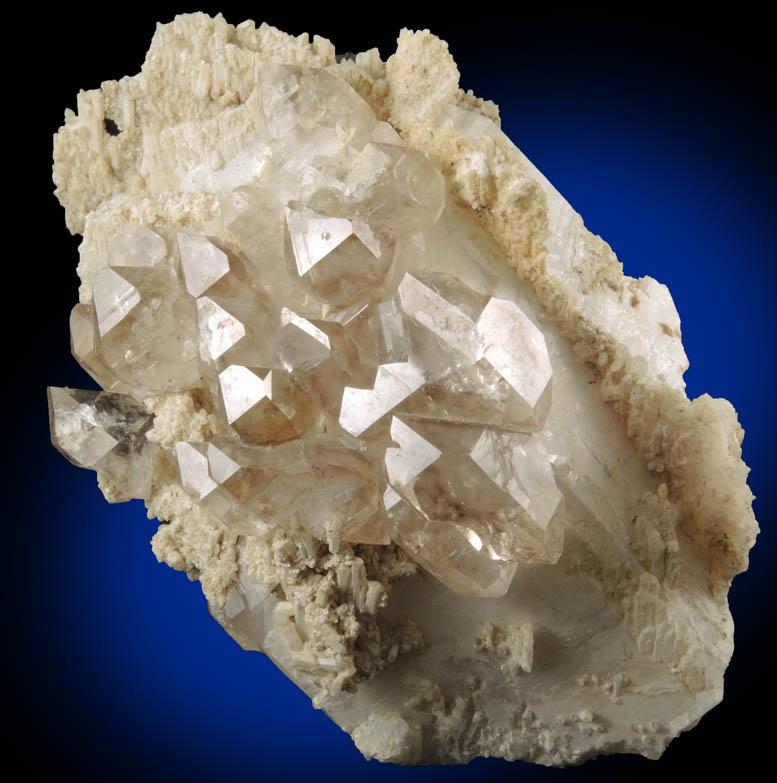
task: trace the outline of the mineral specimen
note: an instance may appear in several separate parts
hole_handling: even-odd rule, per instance
[[[401,763],[456,763],[484,754],[567,765],[603,752],[630,751],[654,757],[720,699],[734,634],[725,596],[732,577],[743,569],[757,530],[739,447],[743,433],[727,401],[685,397],[679,319],[667,289],[650,278],[625,278],[613,254],[499,129],[497,107],[458,89],[458,73],[444,43],[427,32],[401,31],[397,52],[384,63],[375,49],[338,62],[330,42],[195,14],[158,27],[141,74],[83,94],[56,137],[54,177],[70,231],[81,233],[80,298],[70,320],[73,355],[105,391],[49,390],[52,441],[73,463],[94,469],[109,501],[142,498],[161,524],[151,544],[158,559],[199,579],[213,615],[245,649],[264,651],[346,731],[365,756]]]

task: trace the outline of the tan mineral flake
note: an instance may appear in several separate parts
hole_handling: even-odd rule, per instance
[[[263,651],[348,733],[366,756],[399,763],[458,763],[483,754],[562,765],[614,750],[656,755],[719,700],[734,637],[726,597],[731,578],[744,568],[757,531],[739,447],[742,433],[730,404],[704,397],[689,403],[681,376],[687,366],[672,298],[659,282],[626,278],[612,253],[500,130],[496,108],[458,90],[459,74],[445,43],[429,33],[404,31],[386,64],[375,50],[336,63],[332,44],[193,13],[158,27],[141,74],[83,95],[55,138],[54,180],[71,231],[82,233],[80,299],[70,319],[72,354],[106,392],[49,389],[52,441],[74,463],[99,471],[109,500],[144,498],[150,514],[166,521],[151,543],[158,560],[199,577],[212,614],[245,649]],[[106,115],[131,105],[120,134],[91,139]],[[727,484],[714,493],[704,490],[708,474]],[[551,656],[536,655],[537,641],[554,647]],[[641,308],[625,304],[637,286]]]

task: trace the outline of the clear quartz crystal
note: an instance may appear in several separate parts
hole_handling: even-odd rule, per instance
[[[166,256],[166,246],[163,238],[151,230],[141,226],[133,225],[116,235],[109,243],[109,249],[110,265],[116,267],[149,267],[154,265]]]
[[[144,497],[156,468],[238,531],[258,532],[275,526],[355,543],[395,544],[454,591],[473,596],[503,596],[521,564],[556,562],[563,549],[564,506],[540,435],[550,406],[553,370],[547,345],[513,278],[464,232],[438,169],[420,153],[406,147],[350,87],[325,72],[273,65],[260,68],[257,104],[264,135],[224,176],[214,220],[188,226],[125,225],[108,241],[108,265],[91,277],[92,304],[78,304],[71,317],[72,352],[110,394],[50,389],[52,440],[74,463],[106,472],[126,496]],[[145,438],[153,419],[139,400],[190,390],[220,422],[205,439],[158,446]],[[244,161],[264,161],[261,181]]]
[[[52,442],[69,460],[78,466],[98,470],[110,478],[117,486],[116,501],[147,497],[158,447],[145,437],[153,423],[153,418],[131,395],[116,393],[49,387],[48,392],[50,427]]]

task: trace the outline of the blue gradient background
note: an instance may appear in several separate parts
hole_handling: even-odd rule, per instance
[[[726,773],[743,753],[754,763],[771,749],[753,711],[771,701],[769,626],[774,623],[775,486],[769,453],[774,440],[775,154],[774,88],[761,70],[772,61],[765,32],[728,18],[667,16],[617,17],[578,11],[568,16],[532,11],[468,24],[415,10],[368,19],[305,9],[269,14],[267,21],[289,32],[313,31],[331,38],[340,52],[377,46],[386,57],[400,27],[429,28],[448,41],[462,74],[461,86],[499,103],[505,131],[582,215],[588,227],[608,240],[630,276],[650,275],[669,286],[682,319],[684,344],[692,365],[685,377],[690,398],[705,392],[731,400],[747,433],[743,446],[761,532],[748,572],[736,578],[729,598],[736,625],[736,650],[727,677],[724,702],[676,740],[658,763],[631,756],[605,758],[563,771],[482,758],[464,767],[406,769],[364,761],[344,734],[260,654],[243,652],[209,616],[199,586],[155,560],[148,543],[156,527],[138,501],[108,508],[91,473],[74,468],[48,444],[45,385],[93,386],[68,353],[67,316],[77,296],[77,243],[64,229],[63,212],[50,193],[50,138],[79,90],[138,71],[157,18],[165,21],[186,8],[158,4],[125,17],[110,9],[88,25],[60,10],[36,27],[30,39],[51,63],[47,86],[28,110],[29,202],[40,212],[35,232],[45,245],[23,263],[33,282],[47,281],[32,311],[46,330],[12,346],[25,373],[23,408],[12,428],[9,464],[11,506],[5,531],[7,709],[15,719],[10,739],[28,774],[41,770],[84,780],[363,780],[568,780]],[[262,9],[206,4],[235,24],[250,16],[261,22]],[[99,33],[102,24],[120,24],[112,36]],[[15,321],[11,328],[28,329],[29,321]]]

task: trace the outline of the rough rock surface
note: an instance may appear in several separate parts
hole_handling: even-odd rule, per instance
[[[607,243],[584,228],[583,221],[500,130],[496,106],[458,89],[458,71],[445,43],[428,32],[401,31],[396,53],[383,63],[375,49],[337,63],[333,45],[322,38],[292,37],[272,28],[193,14],[159,26],[140,74],[79,94],[77,113],[68,112],[55,141],[54,178],[70,231],[81,234],[79,302],[70,321],[74,354],[114,397],[51,389],[54,440],[79,464],[97,468],[100,487],[111,502],[143,496],[151,516],[163,521],[151,544],[158,559],[200,581],[213,615],[247,649],[262,649],[347,732],[365,756],[398,763],[458,763],[482,754],[563,766],[603,753],[634,752],[654,757],[723,697],[723,674],[733,649],[733,626],[726,598],[731,579],[744,569],[757,532],[740,447],[743,433],[731,404],[705,395],[689,402],[682,378],[687,362],[680,339],[680,321],[667,288],[650,278],[628,279]],[[191,376],[187,388],[164,388],[143,373],[135,386],[105,369],[109,334],[133,309],[145,307],[143,284],[130,282],[114,258],[124,240],[145,254],[131,265],[157,265],[157,244],[146,228],[175,248],[172,235],[207,234],[224,222],[223,190],[262,180],[262,163],[243,153],[255,149],[263,75],[272,63],[335,77],[359,95],[379,126],[380,144],[404,144],[431,160],[447,185],[442,225],[458,226],[513,276],[514,297],[543,333],[553,369],[552,401],[538,432],[564,500],[563,550],[554,562],[520,561],[506,595],[461,595],[420,567],[408,547],[339,536],[336,524],[319,534],[278,524],[246,529],[183,480],[185,463],[207,458],[204,444],[221,443],[229,435],[207,383]],[[377,167],[367,158],[344,175],[357,184],[369,182]],[[187,275],[188,294],[198,296],[214,282]],[[161,359],[179,366],[189,347],[171,352],[158,348]],[[191,303],[183,294],[171,310],[185,320]]]

